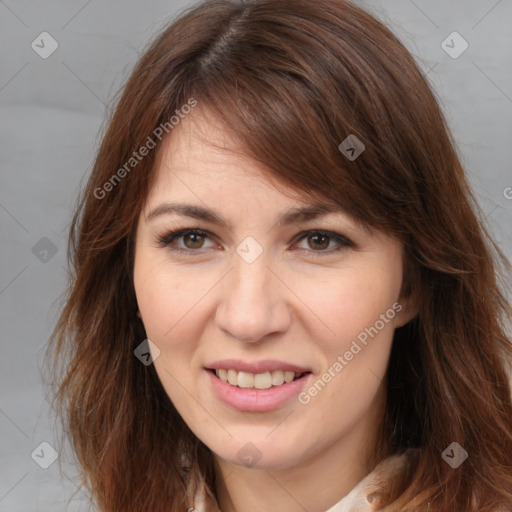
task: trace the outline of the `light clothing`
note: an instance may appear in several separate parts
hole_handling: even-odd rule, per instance
[[[376,510],[372,504],[375,497],[375,489],[380,487],[386,482],[402,472],[413,450],[413,448],[400,455],[395,455],[388,458],[377,465],[375,469],[356,485],[349,494],[344,497],[337,503],[324,512],[375,512]],[[204,493],[197,493],[194,504],[195,512],[206,512],[204,504]]]

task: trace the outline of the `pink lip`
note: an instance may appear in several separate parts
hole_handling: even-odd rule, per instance
[[[213,371],[206,370],[212,384],[214,391],[218,398],[228,405],[243,412],[264,412],[273,410],[283,405],[294,397],[296,397],[304,387],[312,374],[309,373],[291,382],[279,386],[275,386],[264,390],[241,388],[233,386],[217,377]],[[231,369],[237,369],[232,366],[227,367]],[[253,373],[262,372],[259,368],[258,371]],[[294,370],[291,367],[289,371]]]
[[[238,371],[243,371],[256,374],[259,373],[270,372],[279,370],[286,371],[293,371],[297,373],[311,372],[311,369],[280,361],[274,360],[264,360],[256,362],[250,362],[234,359],[227,359],[225,360],[220,360],[207,365],[207,369],[232,369]]]

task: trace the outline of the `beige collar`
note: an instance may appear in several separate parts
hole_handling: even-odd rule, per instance
[[[348,494],[326,512],[373,512],[381,509],[378,505],[380,494],[375,490],[385,488],[388,482],[393,480],[402,473],[414,450],[411,449],[400,455],[395,455],[390,457],[379,463],[373,471],[369,474]]]
[[[402,472],[414,450],[410,449],[402,454],[389,457],[377,465],[375,469],[356,485],[351,492],[330,508],[326,512],[377,512],[379,494],[374,490],[386,486],[386,482],[392,480]],[[204,494],[198,493],[194,502],[194,512],[206,512],[204,504]]]

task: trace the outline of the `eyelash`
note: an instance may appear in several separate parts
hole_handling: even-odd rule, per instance
[[[355,246],[348,238],[334,232],[314,229],[314,230],[305,231],[294,237],[293,244],[297,243],[308,237],[317,235],[326,236],[340,244],[336,249],[314,251],[316,250],[300,249],[310,252],[315,257],[320,257],[341,251],[342,250]],[[185,228],[170,231],[159,237],[158,242],[159,247],[166,247],[174,251],[185,254],[190,254],[195,252],[199,253],[204,248],[194,249],[185,249],[177,247],[170,247],[174,241],[186,235],[192,234],[210,238],[215,238],[211,233],[197,228]]]

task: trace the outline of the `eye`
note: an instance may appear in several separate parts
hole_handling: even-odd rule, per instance
[[[204,248],[204,243],[205,239],[209,238],[210,234],[202,230],[196,228],[192,229],[188,228],[189,229],[183,229],[172,231],[159,238],[158,242],[161,247],[173,246],[172,249],[177,251],[190,252]],[[176,242],[180,240],[183,242],[183,246],[176,247]]]
[[[294,244],[305,240],[309,247],[299,249],[305,251],[314,256],[324,256],[354,246],[352,242],[341,234],[328,231],[315,230],[311,230],[299,234],[293,241]],[[169,232],[158,238],[158,243],[160,247],[169,247],[171,250],[189,254],[194,252],[199,253],[201,249],[205,249],[205,241],[214,237],[209,233],[203,230],[196,228],[185,228]]]
[[[321,256],[342,250],[354,246],[354,244],[347,238],[337,233],[326,231],[316,230],[312,230],[300,234],[298,240],[299,241],[305,240],[309,247],[305,249],[311,253],[317,253],[313,256]],[[330,246],[330,250],[327,250],[332,243],[335,247]]]

